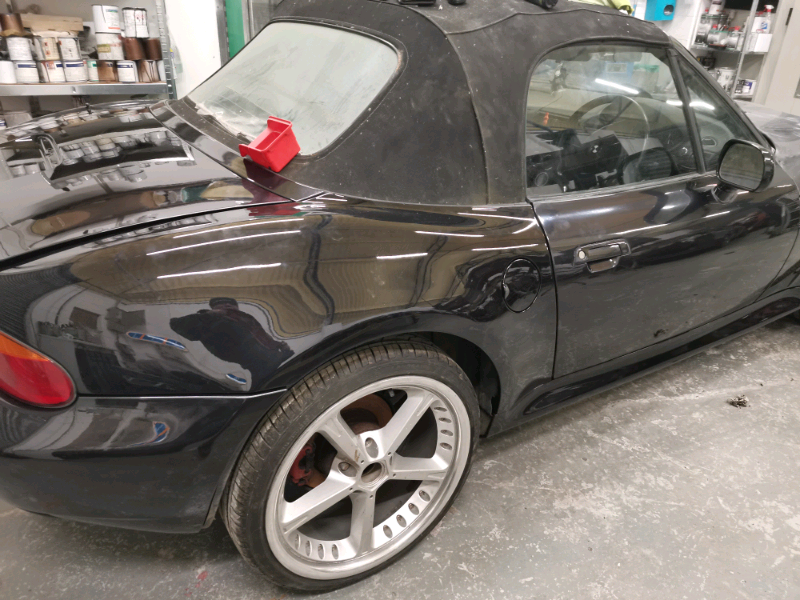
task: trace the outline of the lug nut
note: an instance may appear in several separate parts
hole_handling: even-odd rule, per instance
[[[344,461],[339,463],[338,467],[340,471],[344,474],[348,476],[353,476],[355,473],[355,469],[352,465]]]

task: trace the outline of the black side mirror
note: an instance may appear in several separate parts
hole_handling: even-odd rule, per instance
[[[737,194],[737,190],[755,192],[763,190],[771,183],[774,173],[774,161],[770,152],[766,149],[754,143],[734,139],[726,143],[721,152],[717,175],[720,183],[713,193],[716,200],[723,203],[731,202]]]

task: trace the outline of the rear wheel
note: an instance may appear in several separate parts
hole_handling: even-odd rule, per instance
[[[474,389],[458,365],[434,346],[404,342],[369,346],[333,361],[295,386],[273,410],[246,447],[235,472],[222,509],[231,536],[244,557],[278,585],[304,591],[323,591],[352,583],[390,564],[423,538],[445,514],[464,482],[477,438],[478,412]]]

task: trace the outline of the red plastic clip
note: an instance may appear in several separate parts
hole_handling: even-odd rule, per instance
[[[269,116],[267,123],[267,128],[252,142],[248,145],[240,144],[239,149],[242,157],[249,157],[258,164],[279,173],[299,152],[300,148],[292,129],[291,121]]]

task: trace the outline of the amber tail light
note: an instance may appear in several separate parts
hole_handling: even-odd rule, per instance
[[[71,379],[61,366],[44,356],[0,332],[0,394],[30,405],[41,407],[60,407],[72,401],[75,396],[75,389]]]

